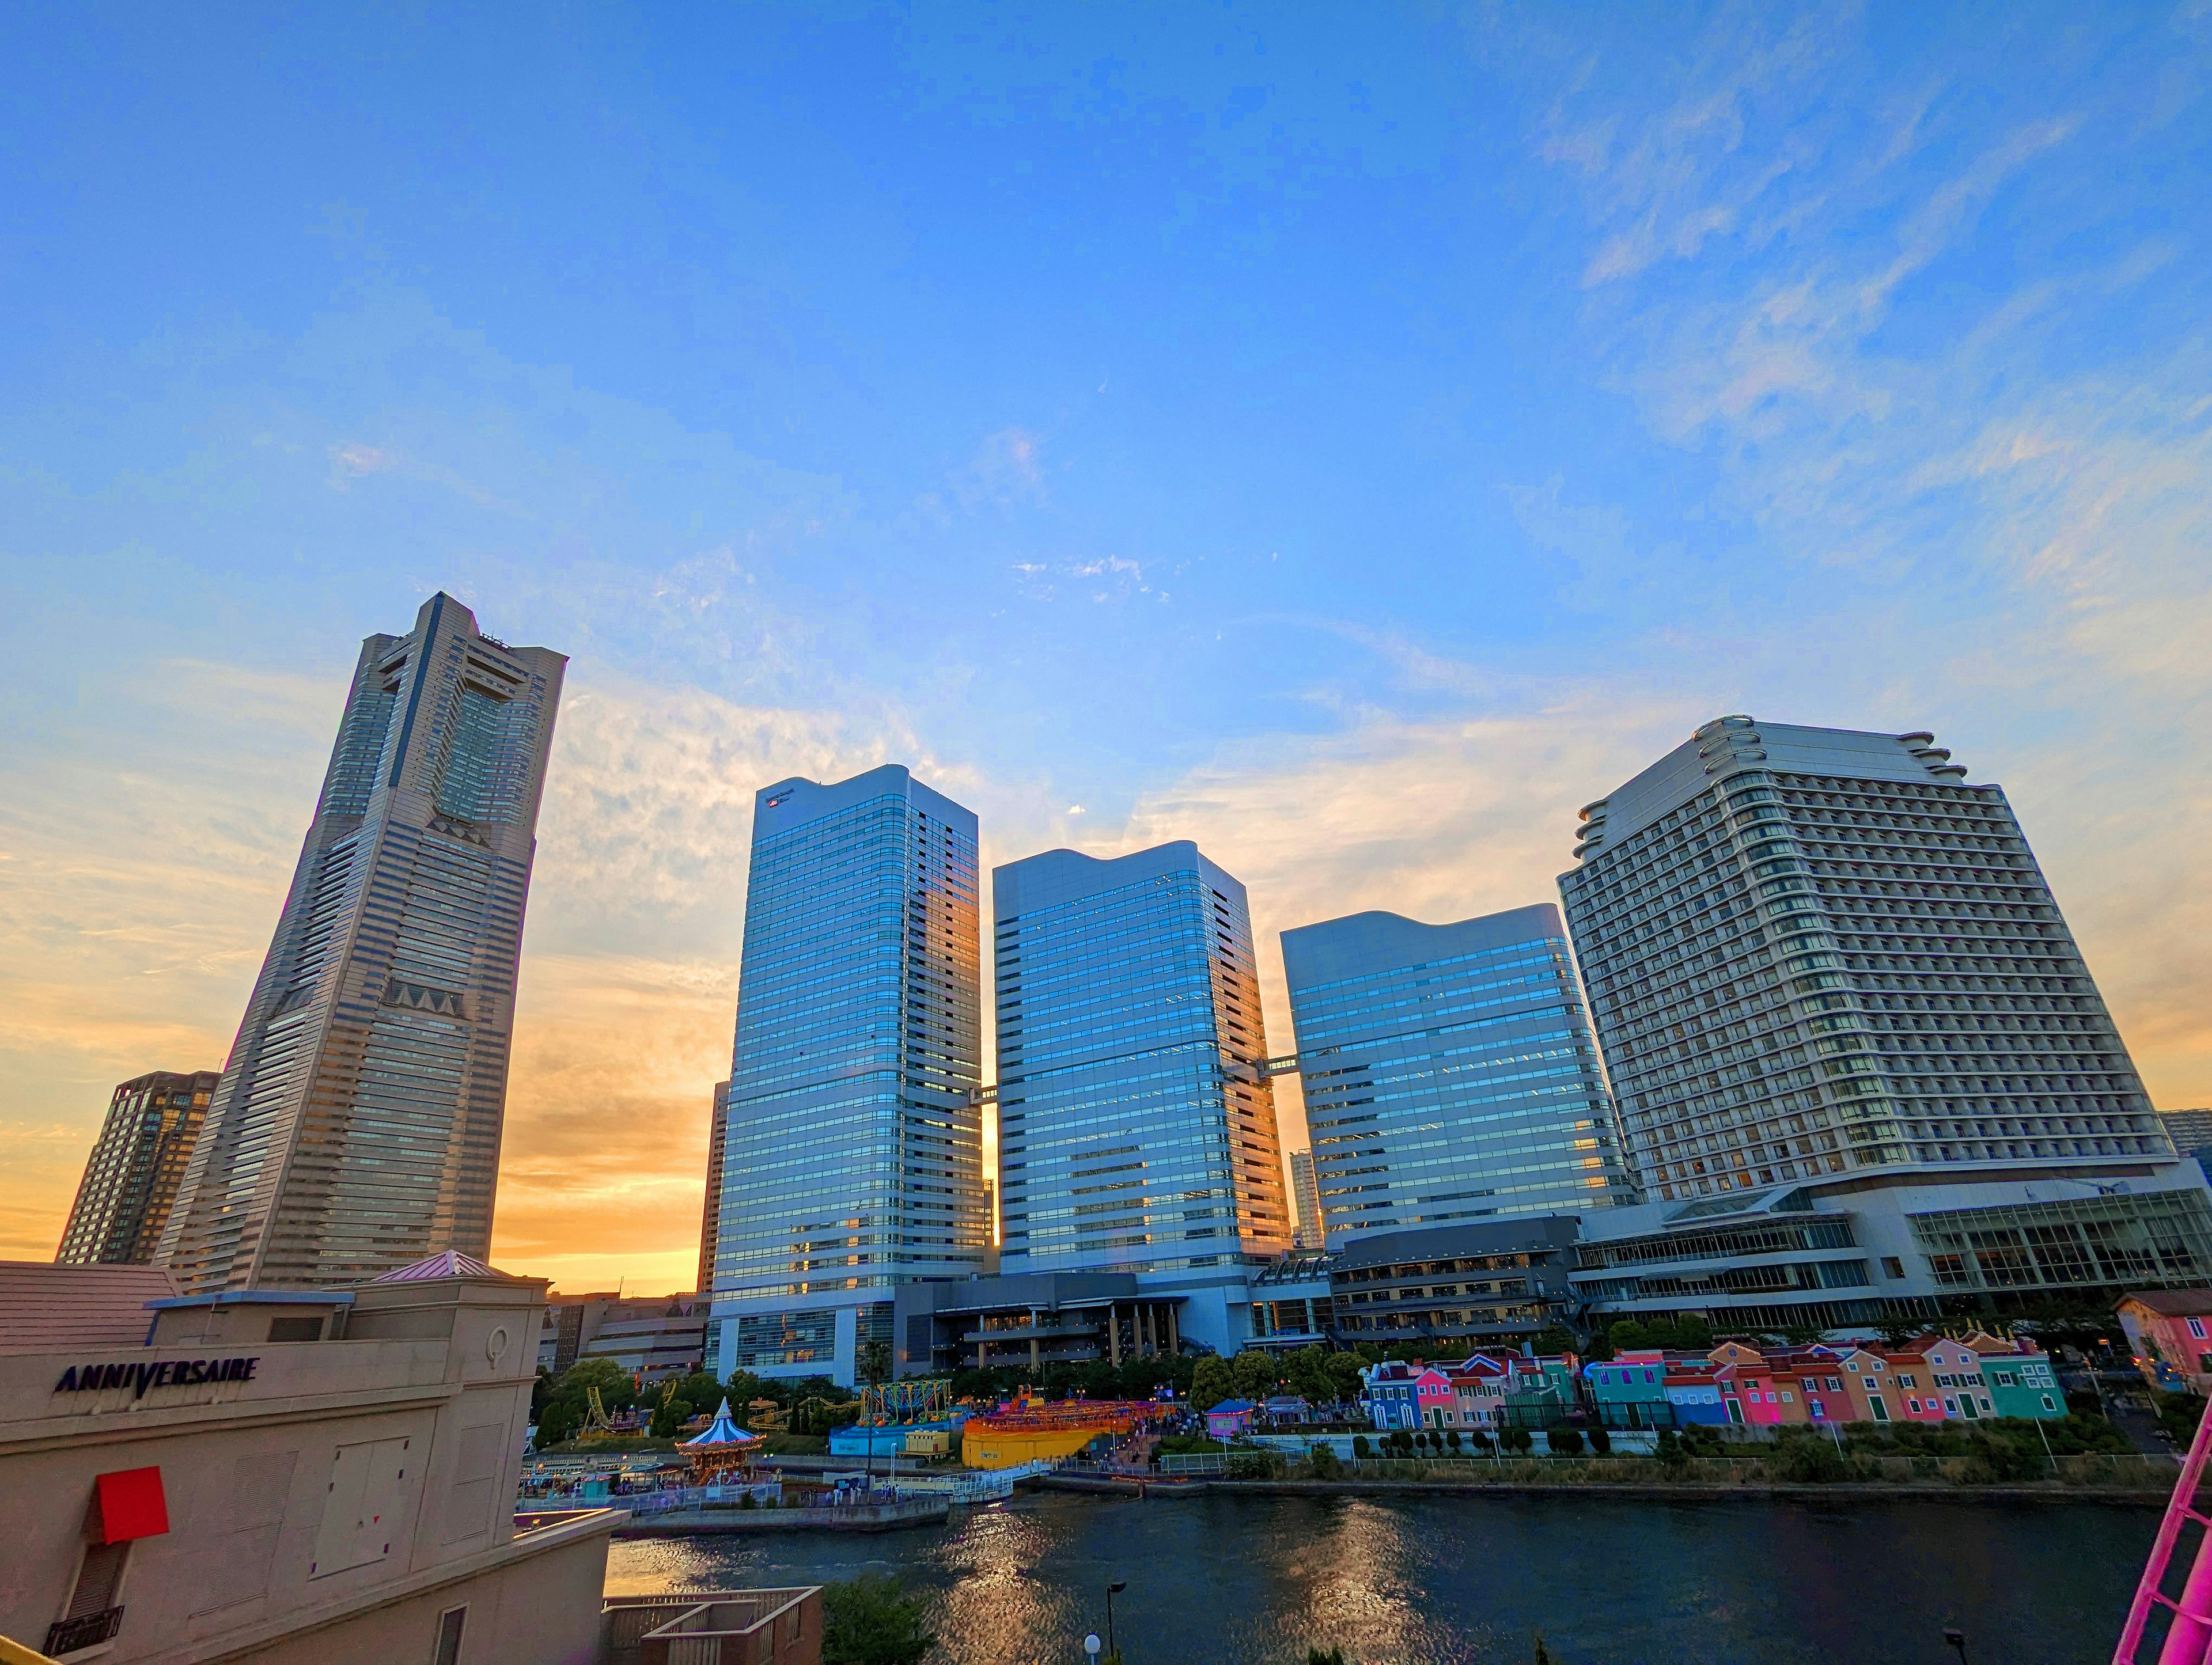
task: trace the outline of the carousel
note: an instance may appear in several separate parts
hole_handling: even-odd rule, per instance
[[[690,1463],[690,1486],[702,1486],[749,1478],[752,1465],[766,1443],[763,1437],[748,1433],[733,1422],[728,1399],[725,1397],[710,1425],[696,1437],[680,1443],[679,1449]]]

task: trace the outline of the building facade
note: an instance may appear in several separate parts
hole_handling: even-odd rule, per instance
[[[2212,1202],[2201,1170],[2178,1160],[2000,787],[1973,784],[1930,737],[1787,726],[1731,716],[1705,725],[1682,746],[1583,812],[1577,868],[1560,879],[1569,926],[1646,1205],[1589,1218],[1577,1285],[1610,1311],[1696,1310],[1747,1322],[1863,1323],[1972,1305],[2201,1279],[2212,1271]]]
[[[611,1291],[570,1297],[549,1296],[538,1339],[538,1366],[558,1376],[581,1359],[603,1358],[612,1361],[644,1387],[701,1370],[708,1363],[706,1344],[709,1298],[694,1294],[625,1297]]]
[[[942,1375],[956,1370],[1008,1367],[1041,1372],[1048,1365],[1120,1364],[1129,1359],[1175,1356],[1182,1348],[1178,1316],[1183,1298],[1146,1291],[1131,1273],[1033,1273],[902,1285],[897,1293],[895,1372],[901,1376]]]
[[[332,1286],[359,1281],[448,1247],[482,1257],[489,1251],[520,939],[548,754],[566,659],[546,648],[512,648],[481,633],[471,611],[441,592],[424,604],[409,635],[371,635],[362,647],[317,807],[277,927],[157,1253],[188,1290]]]
[[[581,1511],[537,1530],[517,1530],[514,1506],[532,1395],[532,1348],[544,1287],[448,1255],[352,1290],[228,1291],[141,1300],[120,1326],[87,1280],[119,1277],[109,1269],[44,1267],[46,1333],[0,1347],[0,1520],[5,1521],[9,1576],[0,1583],[0,1632],[63,1661],[236,1661],[272,1665],[388,1660],[520,1665],[599,1658],[608,1534],[627,1517],[615,1510]]]
[[[115,1089],[98,1139],[89,1157],[55,1259],[61,1264],[147,1264],[153,1259],[221,1075],[217,1072],[179,1073],[155,1072],[121,1084]]]
[[[1449,1342],[1517,1346],[1569,1316],[1575,1300],[1571,1281],[1579,1221],[1573,1215],[1514,1218],[1366,1235],[1347,1243],[1328,1257],[1333,1336],[1340,1345]]]
[[[726,1080],[715,1085],[711,1106],[702,1221],[696,1289],[702,1295],[710,1294],[714,1286],[714,1273],[724,1172],[726,1125],[730,1085]]]
[[[1184,1333],[1227,1352],[1244,1339],[1246,1273],[1283,1254],[1291,1236],[1244,888],[1186,841],[1108,860],[1059,849],[1000,867],[993,873],[1003,1270],[1014,1272],[1121,1270],[1190,1296]]]
[[[1293,1237],[1294,1248],[1317,1250],[1326,1248],[1327,1232],[1322,1216],[1312,1151],[1309,1148],[1290,1152],[1289,1164],[1297,1217]]]
[[[1584,1212],[1634,1200],[1559,909],[1548,903],[1437,927],[1376,911],[1284,932],[1282,942],[1317,1192],[1318,1216],[1330,1237],[1506,1215]]]
[[[895,1290],[907,1281],[965,1278],[981,1271],[990,1234],[982,1182],[976,817],[892,764],[830,786],[793,778],[761,790],[757,799],[713,1275],[715,1374],[831,1377],[850,1384],[860,1347],[891,1345]]]

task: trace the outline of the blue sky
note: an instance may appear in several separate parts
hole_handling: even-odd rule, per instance
[[[2212,657],[2211,3],[2131,7],[1845,9],[705,8],[15,13],[0,33],[20,93],[0,118],[0,560],[6,574],[0,1036],[20,1176],[0,1192],[0,1253],[46,1254],[109,1085],[141,1069],[219,1061],[275,917],[360,636],[404,626],[431,587],[462,594],[492,633],[574,655],[532,908],[501,1224],[502,1255],[559,1275],[685,1282],[706,1092],[726,1060],[751,788],[904,760],[983,813],[988,859],[1193,836],[1248,883],[1264,931],[1373,905],[1438,920],[1543,899],[1570,855],[1572,813],[1717,712],[1937,733],[2013,795],[2160,1103],[2212,1103],[2206,709]]]

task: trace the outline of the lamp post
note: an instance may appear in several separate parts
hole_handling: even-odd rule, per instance
[[[1963,1630],[1954,1627],[1947,1627],[1942,1633],[1946,1644],[1956,1650],[1960,1656],[1960,1665],[1967,1665],[1966,1638]]]
[[[1115,1581],[1107,1585],[1106,1600],[1108,1622],[1107,1647],[1109,1656],[1118,1662],[1118,1650],[1115,1644],[1113,1619],[1113,1596],[1127,1589],[1127,1581]]]
[[[1083,1642],[1084,1650],[1091,1661],[1096,1662],[1101,1650],[1101,1640],[1096,1633],[1090,1633],[1085,1636]]]

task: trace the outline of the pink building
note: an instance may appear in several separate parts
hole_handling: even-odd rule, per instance
[[[1456,1409],[1454,1386],[1442,1370],[1417,1360],[1410,1362],[1390,1361],[1374,1365],[1363,1371],[1364,1395],[1373,1425],[1380,1431],[1452,1426]]]
[[[1454,1395],[1451,1420],[1445,1425],[1472,1429],[1492,1429],[1499,1424],[1499,1410],[1510,1389],[1511,1369],[1503,1360],[1477,1353],[1466,1359],[1448,1364],[1443,1368]]]
[[[2192,1390],[2201,1395],[2212,1391],[2212,1291],[2175,1290],[2130,1293],[2119,1303],[2116,1314],[2128,1340],[2133,1361],[2152,1386],[2167,1391]]]

